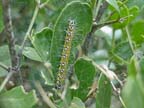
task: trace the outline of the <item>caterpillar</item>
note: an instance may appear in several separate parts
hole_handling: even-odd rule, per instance
[[[68,25],[68,27],[66,33],[64,44],[61,56],[60,63],[57,76],[56,83],[56,89],[63,89],[63,88],[65,81],[67,72],[67,68],[70,54],[71,48],[72,40],[74,36],[75,21],[73,20],[69,20]]]

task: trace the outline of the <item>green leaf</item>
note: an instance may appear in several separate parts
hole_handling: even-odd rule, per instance
[[[92,61],[86,58],[81,58],[77,60],[74,66],[75,70],[75,72],[79,81],[79,88],[75,91],[73,92],[73,96],[79,97],[80,99],[84,100],[88,94],[88,93],[90,89],[88,88],[92,85],[94,77],[95,77],[96,72],[95,67],[92,62]]]
[[[60,59],[63,47],[66,34],[66,31],[68,23],[69,20],[73,20],[75,21],[75,25],[74,38],[72,42],[72,51],[74,51],[76,50],[76,46],[81,43],[84,38],[85,38],[86,34],[90,31],[92,23],[92,12],[90,6],[86,3],[82,3],[78,1],[74,1],[74,2],[69,3],[64,7],[57,20],[55,25],[53,37],[51,46],[50,55],[50,60],[52,64],[53,68],[53,73],[54,71],[55,75],[58,70],[58,66],[60,63]],[[71,58],[68,60],[70,60],[72,64],[74,60],[74,54],[71,53]]]
[[[118,46],[117,44],[113,51],[114,55],[115,54],[124,60],[129,61],[133,54],[130,46],[128,42],[121,42],[123,43],[119,43]]]
[[[5,46],[1,46],[0,49],[0,62],[7,66],[11,66],[11,61],[8,47],[7,45],[3,45]],[[0,67],[0,77],[7,75],[7,71],[3,69]]]
[[[144,57],[142,57],[139,64],[140,66],[140,72],[141,70],[140,75],[144,84]]]
[[[37,102],[37,100],[36,95],[34,91],[28,92],[30,93],[25,93],[24,88],[21,86],[17,86],[19,87],[16,87],[12,89],[9,91],[3,92],[5,93],[0,94],[0,108],[32,108]]]
[[[92,9],[94,9],[96,2],[96,0],[89,0],[90,4]]]
[[[129,22],[130,22],[134,19],[136,18],[140,11],[138,7],[139,6],[134,6],[130,8],[129,11],[130,18]]]
[[[29,59],[41,62],[44,62],[42,60],[34,48],[30,47],[25,47],[23,51],[23,55],[29,58]]]
[[[85,105],[84,104],[79,98],[75,97],[74,97],[69,108],[85,108]]]
[[[2,8],[2,4],[0,4],[0,33],[4,28],[3,19]]]
[[[129,76],[137,77],[136,76],[137,72],[138,68],[137,70],[138,66],[138,65],[134,57],[132,57],[130,61],[130,64],[128,66],[128,72]]]
[[[39,32],[34,35],[31,40],[34,47],[36,51],[39,55],[42,61],[45,62],[48,60],[49,53],[51,44],[52,34],[52,30],[46,27],[47,28],[44,28]]]
[[[112,20],[117,20],[118,19],[120,20],[117,23],[113,24],[113,26],[114,28],[119,29],[119,28],[122,28],[125,27],[129,23],[129,18],[131,17],[129,16],[129,11],[127,7],[125,4],[123,4],[122,2],[118,2],[119,6],[120,6],[120,13],[118,13],[116,12],[111,17]],[[120,18],[120,19],[119,19]]]
[[[144,108],[144,102],[143,104],[144,96],[144,90],[141,89],[139,85],[139,81],[141,80],[137,79],[134,79],[136,78],[130,76],[127,78],[127,82],[124,87],[122,93],[123,98],[124,102],[125,103],[127,108]],[[144,89],[144,86],[143,87]]]
[[[96,108],[110,108],[111,100],[112,91],[110,81],[105,77],[107,76],[102,75],[100,78],[98,85],[99,85],[98,88],[98,90],[96,94]]]
[[[132,40],[138,45],[142,44],[144,41],[144,20],[140,20],[134,24],[133,25],[131,28],[131,30],[132,32],[131,31],[132,36]]]
[[[116,11],[120,13],[120,10],[116,0],[106,0],[110,5],[116,9]]]
[[[71,90],[69,89],[67,89],[67,92],[65,96],[64,100],[59,99],[59,101],[58,99],[56,103],[57,107],[58,108],[65,108],[63,107],[67,108],[68,104],[69,106],[72,100],[71,94]],[[68,108],[69,108],[69,107],[68,106]]]
[[[143,108],[144,106],[143,99],[144,101],[144,86],[142,80],[142,76],[141,76],[142,74],[140,72],[139,66],[135,58],[133,56],[131,60],[131,61],[128,67],[128,76],[127,81],[123,89],[122,94],[125,105],[126,103],[127,108]],[[140,65],[141,67],[141,62]]]

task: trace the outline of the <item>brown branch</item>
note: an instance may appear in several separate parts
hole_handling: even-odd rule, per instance
[[[82,46],[80,47],[82,47],[82,51],[84,55],[87,55],[88,51],[89,50],[91,46],[92,38],[93,33],[97,30],[97,28],[94,24],[94,26],[92,26],[91,32],[88,33],[86,38]],[[108,6],[108,4],[105,0],[102,5],[101,5],[97,15],[95,19],[94,18],[94,22],[99,22],[104,12],[107,8]]]
[[[2,4],[3,14],[3,19],[5,27],[5,34],[8,42],[10,55],[11,57],[11,61],[12,67],[15,67],[17,63],[17,56],[15,48],[15,43],[14,34],[12,28],[11,14],[10,5],[10,1],[8,0],[2,0]]]
[[[8,0],[2,0],[2,4],[3,16],[3,20],[5,28],[4,29],[4,34],[8,42],[9,50],[11,61],[11,66],[7,68],[3,67],[5,66],[3,65],[0,66],[4,68],[9,72],[8,74],[0,86],[0,92],[1,92],[11,77],[12,79],[13,77],[13,80],[16,84],[17,74],[14,74],[20,71],[19,70],[16,66],[17,66],[19,60],[16,52],[15,45],[15,39],[14,34],[12,28],[12,21],[11,16],[10,1]]]
[[[101,18],[104,12],[107,8],[108,6],[108,4],[105,0],[102,5],[101,5],[99,10],[98,13],[98,14],[95,19],[96,22],[100,21]]]

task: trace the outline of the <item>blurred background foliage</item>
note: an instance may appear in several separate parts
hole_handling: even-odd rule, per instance
[[[54,32],[57,19],[66,5],[75,0],[49,0],[49,2],[41,9],[39,11],[32,29],[31,38],[29,38],[27,42],[23,52],[23,56],[21,62],[21,78],[19,77],[15,86],[9,82],[8,83],[5,88],[0,95],[0,104],[3,103],[3,108],[8,108],[10,105],[14,108],[36,108],[47,108],[47,104],[41,95],[45,95],[38,92],[41,87],[43,87],[46,93],[51,99],[57,108],[144,108],[143,99],[144,101],[144,68],[143,70],[144,62],[144,0],[79,0],[82,2],[89,3],[91,7],[93,14],[93,19],[97,16],[101,14],[100,19],[96,21],[97,25],[103,24],[103,25],[91,34],[92,35],[89,39],[89,43],[85,45],[86,50],[87,54],[82,54],[82,57],[77,59],[73,64],[69,65],[69,70],[74,70],[75,72],[71,79],[71,88],[76,89],[76,90],[68,89],[65,99],[57,99],[57,96],[52,96],[54,95],[53,88],[55,80],[55,72],[52,72],[51,68],[50,55],[49,57],[50,51],[51,43],[53,43],[52,38]],[[10,0],[11,9],[12,17],[13,29],[17,46],[16,47],[18,51],[23,40],[28,28],[36,6],[37,4],[35,0]],[[0,3],[0,62],[4,63],[5,65],[10,66],[10,57],[7,45],[7,41],[4,35],[4,28],[2,20],[2,9]],[[124,85],[121,86],[117,80],[112,80],[106,75],[101,74],[101,67],[97,67],[97,64],[101,66],[105,65],[121,80]],[[103,14],[97,12],[97,8],[99,5],[94,5],[95,2],[101,4],[107,2],[107,8],[101,13]],[[2,82],[8,73],[0,67],[0,82]],[[13,99],[14,96],[17,100],[22,97],[26,100],[32,101],[32,103],[26,102],[26,104],[19,100],[12,102],[7,98]],[[23,87],[20,86],[16,87],[17,85],[21,85],[23,82],[24,89],[29,92],[30,93],[27,94],[23,93]],[[104,24],[111,21],[115,21],[113,20],[117,20],[117,22],[110,25]],[[45,0],[41,0],[41,4],[47,1]],[[36,90],[30,92],[29,91],[34,89]],[[41,86],[37,82],[38,81],[40,82]],[[75,9],[70,11],[76,11]],[[116,90],[113,87],[112,82]],[[87,20],[88,23],[91,22]],[[35,98],[37,95],[37,99]],[[83,44],[84,46],[84,39]],[[21,105],[17,104],[20,103]]]

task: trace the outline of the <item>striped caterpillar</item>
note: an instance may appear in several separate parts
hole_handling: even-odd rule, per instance
[[[56,82],[56,89],[63,89],[63,88],[65,81],[67,72],[67,68],[70,54],[71,48],[72,40],[74,36],[74,31],[75,21],[73,20],[69,20],[68,27],[66,33],[65,40],[61,56],[60,64],[59,66]]]

